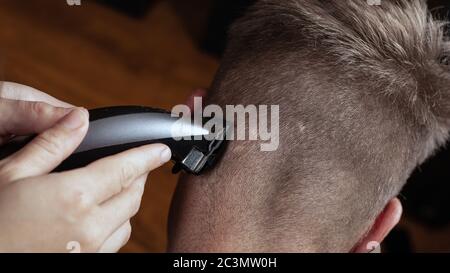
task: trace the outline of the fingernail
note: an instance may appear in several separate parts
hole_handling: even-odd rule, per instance
[[[85,122],[87,114],[87,110],[86,110],[82,108],[75,108],[67,115],[66,115],[60,123],[64,127],[69,130],[75,130],[83,126]]]
[[[171,150],[168,148],[166,148],[162,150],[160,156],[161,163],[163,164],[167,162],[171,159],[172,153],[171,155]]]

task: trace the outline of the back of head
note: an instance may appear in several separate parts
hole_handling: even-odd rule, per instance
[[[449,43],[444,39],[443,24],[432,19],[428,12],[425,1],[382,1],[381,6],[369,5],[367,1],[277,0],[260,0],[231,29],[228,47],[220,69],[210,91],[208,102],[221,105],[280,105],[280,146],[276,152],[260,152],[258,142],[233,141],[217,169],[202,178],[188,177],[181,180],[173,210],[185,213],[173,217],[173,243],[183,247],[183,240],[191,239],[189,250],[218,250],[204,247],[208,241],[222,242],[221,250],[231,249],[234,241],[244,245],[237,250],[278,251],[349,251],[367,230],[388,201],[399,193],[413,169],[427,158],[447,137],[450,126],[450,70],[448,66]],[[188,222],[197,224],[188,230],[179,231]]]

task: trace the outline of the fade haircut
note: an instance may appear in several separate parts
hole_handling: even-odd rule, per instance
[[[450,71],[447,58],[450,48],[444,34],[444,22],[435,20],[430,15],[425,1],[383,0],[380,6],[370,5],[364,0],[260,0],[231,28],[227,49],[207,102],[221,105],[232,104],[276,104],[280,106],[280,148],[275,152],[260,152],[256,143],[242,141],[233,142],[217,169],[208,176],[201,178],[188,178],[190,184],[199,182],[209,200],[204,208],[205,224],[210,232],[224,222],[238,226],[245,226],[250,222],[260,231],[251,236],[262,236],[269,251],[282,242],[295,241],[300,251],[310,244],[318,245],[317,251],[349,251],[370,227],[387,202],[398,194],[415,167],[420,164],[447,139],[450,123]],[[226,215],[227,211],[233,214],[232,218],[225,220],[212,215]],[[261,209],[265,213],[254,213]]]

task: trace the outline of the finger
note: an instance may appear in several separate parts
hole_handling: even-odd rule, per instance
[[[40,133],[50,128],[70,111],[70,109],[52,106],[46,103],[40,102],[32,102],[4,99],[0,99],[0,136],[17,135],[26,135]]]
[[[18,100],[29,101],[36,101],[45,102],[54,106],[68,108],[74,107],[73,105],[66,103],[55,98],[43,92],[28,86],[16,83],[10,82],[1,82],[0,89],[0,97],[2,98]]]
[[[39,135],[23,148],[19,151],[8,158],[2,169],[8,172],[10,180],[16,180],[28,177],[46,174],[53,170],[79,146],[87,131],[88,125],[88,113],[85,109],[75,108],[54,126]]]
[[[153,144],[134,149],[109,157],[97,161],[83,168],[58,174],[64,176],[64,180],[67,181],[69,187],[75,183],[77,188],[83,188],[93,203],[100,204],[126,189],[136,180],[140,177],[149,173],[150,171],[159,167],[170,160],[171,154],[170,150],[167,146],[160,144]]]
[[[105,233],[109,238],[114,233],[117,228],[130,219],[138,212],[144,191],[147,175],[144,175],[133,183],[130,187],[101,205],[98,208],[92,215],[93,219],[96,219],[96,223],[100,226],[106,227]]]
[[[128,221],[124,224],[109,237],[100,248],[98,252],[103,253],[115,253],[119,251],[129,240],[131,235],[131,226],[130,221]]]

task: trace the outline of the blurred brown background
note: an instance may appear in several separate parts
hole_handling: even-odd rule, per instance
[[[184,23],[175,12],[173,4],[163,1],[152,4],[146,17],[138,19],[92,1],[81,1],[81,6],[68,6],[64,0],[29,0],[25,1],[7,0],[0,0],[0,56],[3,79],[33,86],[65,101],[90,108],[115,105],[144,105],[168,109],[177,104],[185,102],[194,87],[207,87],[218,65],[217,59],[199,51],[184,27]],[[148,182],[140,213],[133,219],[133,237],[123,251],[144,252],[164,251],[166,242],[166,221],[169,205],[177,178],[171,174],[171,165],[169,164],[152,174]]]
[[[69,6],[65,0],[29,0],[25,1],[9,0],[0,0],[0,60],[3,79],[32,86],[68,102],[90,108],[114,105],[144,105],[169,109],[174,105],[185,102],[191,91],[198,87],[208,87],[218,66],[220,53],[223,48],[226,26],[250,0],[228,9],[230,1],[197,0],[193,1],[178,0],[166,1],[93,1],[81,0],[81,6]],[[133,236],[122,252],[161,252],[165,250],[166,240],[166,222],[170,201],[178,177],[171,174],[171,164],[151,174],[139,214],[133,219]],[[407,251],[406,246],[415,251],[450,251],[450,227],[430,227],[410,218],[404,218],[400,227],[393,236],[391,249]]]

